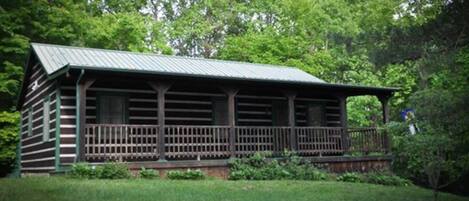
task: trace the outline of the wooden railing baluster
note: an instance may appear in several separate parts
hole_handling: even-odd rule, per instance
[[[158,125],[130,125],[108,124],[88,124],[85,129],[86,133],[85,158],[91,161],[98,161],[117,160],[121,161],[136,160],[155,160],[160,156],[158,135],[160,130]],[[340,127],[295,127],[294,131],[296,142],[296,151],[299,155],[306,156],[327,155],[340,155],[346,152],[386,152],[389,148],[387,135],[374,128],[350,128],[346,130]],[[230,126],[194,126],[166,125],[165,129],[166,147],[166,155],[168,159],[203,159],[226,158],[231,156],[230,141]],[[291,127],[260,127],[238,126],[234,130],[234,154],[238,157],[245,157],[260,151],[269,151],[276,155],[280,155],[286,149],[291,150]],[[344,131],[348,136],[344,137]]]

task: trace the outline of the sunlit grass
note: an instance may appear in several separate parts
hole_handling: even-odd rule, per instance
[[[270,201],[283,200],[334,201],[346,200],[351,201],[364,201],[368,200],[393,201],[399,200],[418,201],[424,201],[431,200],[432,196],[431,191],[417,187],[393,187],[377,185],[353,183],[305,181],[235,181],[213,180],[191,181],[151,180],[134,179],[130,180],[82,180],[59,177],[38,177],[36,178],[10,179],[0,179],[0,201],[9,201],[22,200],[26,201],[43,200],[85,200],[90,201],[97,200],[101,201],[110,200],[128,200],[132,201],[147,200],[162,200],[166,201],[177,200],[199,201],[224,200],[250,200]],[[469,200],[463,197],[442,193],[440,200]]]

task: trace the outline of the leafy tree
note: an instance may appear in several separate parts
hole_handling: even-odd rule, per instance
[[[411,135],[404,129],[395,129],[394,132],[395,149],[396,159],[394,163],[395,170],[402,175],[409,177],[420,183],[427,185],[434,189],[436,199],[438,190],[454,182],[468,171],[467,167],[469,156],[467,149],[467,141],[468,132],[465,115],[467,108],[461,104],[462,98],[466,95],[453,94],[449,91],[440,89],[438,90],[424,90],[413,95],[410,98],[411,105],[416,109],[417,122],[420,132],[416,136]]]
[[[16,125],[19,120],[19,113],[13,113],[4,111],[0,113],[0,127],[1,125],[0,134],[0,177],[6,175],[14,165],[14,163],[16,156],[16,145],[18,142],[18,135],[19,127]]]
[[[438,196],[438,192],[441,188],[445,187],[455,181],[461,176],[467,162],[467,158],[461,158],[455,159],[450,156],[454,149],[454,141],[444,135],[437,135],[440,133],[430,128],[426,128],[425,131],[414,136],[409,136],[400,144],[401,146],[400,157],[407,159],[407,164],[406,168],[416,177],[422,182],[427,184],[434,190],[434,200],[436,200]]]

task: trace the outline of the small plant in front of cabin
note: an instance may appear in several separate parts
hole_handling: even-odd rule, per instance
[[[139,172],[139,177],[145,179],[152,179],[159,178],[159,172],[153,169],[147,169],[143,167],[142,167]]]
[[[411,181],[400,177],[389,172],[374,172],[366,174],[365,175],[365,179],[364,179],[366,183],[376,184],[392,186],[408,186],[413,185]]]
[[[129,169],[125,164],[115,163],[105,163],[104,165],[96,166],[92,166],[86,163],[78,163],[73,165],[71,170],[70,175],[75,178],[98,179],[126,179],[131,178],[131,174]]]
[[[96,168],[99,173],[100,171],[99,178],[102,179],[127,179],[132,177],[131,173],[127,166],[127,165],[120,163],[105,163],[105,164]]]
[[[200,170],[193,170],[189,169],[185,171],[177,170],[168,171],[167,176],[168,179],[175,180],[201,180],[206,178],[206,175]]]
[[[89,179],[93,178],[93,176],[95,176],[94,170],[95,171],[93,167],[86,163],[75,163],[77,164],[73,164],[70,172],[68,174],[74,178]]]
[[[360,183],[363,182],[364,179],[361,177],[363,176],[358,173],[352,172],[347,172],[337,177],[337,181],[346,182],[356,183]]]

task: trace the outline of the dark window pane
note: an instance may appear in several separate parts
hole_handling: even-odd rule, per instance
[[[325,124],[325,115],[324,106],[322,105],[316,105],[312,104],[307,106],[307,126],[324,126]]]
[[[126,98],[122,96],[111,96],[105,95],[107,96],[100,96],[99,99],[99,113],[100,117],[99,119],[99,123],[110,124],[124,124],[126,123],[126,119],[125,117],[127,108],[126,103]]]

